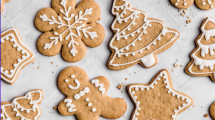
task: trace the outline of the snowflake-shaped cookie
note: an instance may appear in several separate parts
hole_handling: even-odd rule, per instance
[[[17,29],[13,28],[1,33],[1,78],[5,81],[10,84],[13,84],[16,80],[22,68],[24,67],[33,61],[35,57],[34,56],[34,55],[27,47],[23,45],[22,40]]]
[[[38,120],[39,116],[40,118],[41,112],[38,104],[41,103],[43,97],[43,93],[42,90],[38,89],[37,90],[33,90],[28,92],[25,96],[21,96],[14,98],[15,99],[11,102],[2,102],[1,105],[1,120]]]
[[[131,117],[131,120],[176,120],[178,114],[184,111],[192,105],[193,101],[189,96],[182,93],[174,90],[173,87],[172,81],[169,74],[167,70],[162,70],[156,75],[150,83],[151,84],[132,84],[128,86],[127,87],[128,92],[132,100],[135,105],[135,109]]]
[[[37,45],[38,48],[41,53],[48,56],[52,56],[57,54],[62,50],[62,56],[65,61],[72,62],[76,62],[82,59],[85,55],[87,51],[86,45],[92,47],[96,47],[100,45],[103,41],[105,34],[103,27],[97,22],[100,18],[100,14],[101,12],[98,4],[93,0],[82,0],[75,9],[76,0],[52,0],[52,8],[45,8],[39,11],[35,19],[35,25],[37,29],[45,33],[42,34],[38,40]]]
[[[62,93],[66,95],[67,97],[63,100],[62,100],[58,106],[58,109],[61,114],[67,116],[72,115],[76,115],[77,119],[80,120],[99,120],[99,115],[101,115],[106,118],[111,119],[116,119],[122,116],[125,112],[127,108],[127,104],[126,103],[123,99],[119,98],[114,98],[110,97],[105,94],[108,90],[110,85],[108,79],[103,76],[98,77],[90,82],[89,81],[87,74],[84,70],[78,67],[72,66],[74,67],[69,67],[63,70],[60,74],[58,78],[58,87]]]

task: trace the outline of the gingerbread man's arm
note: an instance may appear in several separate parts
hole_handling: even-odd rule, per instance
[[[110,86],[110,82],[109,81],[106,77],[102,76],[100,76],[91,81],[91,83],[95,85],[95,88],[96,86],[98,90],[102,92],[102,94],[105,94],[108,90]]]
[[[125,101],[121,98],[114,98],[107,96],[106,97],[106,101],[103,103],[105,103],[102,110],[101,115],[106,118],[111,119],[117,119],[121,117],[126,111],[127,109],[127,105]]]

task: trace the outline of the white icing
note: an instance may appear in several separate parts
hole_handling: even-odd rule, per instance
[[[75,105],[70,103],[72,103],[72,100],[70,99],[65,99],[64,102],[66,103],[66,107],[70,107],[68,108],[68,112],[75,112],[77,110],[73,108],[75,108]]]
[[[26,113],[29,113],[31,111],[36,111],[37,109],[37,113],[34,117],[34,120],[37,120],[39,117],[41,113],[40,110],[39,106],[37,105],[42,99],[42,91],[38,90],[36,90],[28,92],[25,96],[21,97],[18,97],[14,98],[14,99],[11,104],[9,104],[1,105],[1,114],[2,120],[12,120],[8,114],[5,109],[5,107],[9,107],[8,106],[12,107],[14,112],[16,112],[16,116],[19,117],[17,116],[21,117],[21,120],[33,120],[31,119],[25,118],[25,117],[21,115],[23,114],[19,112],[19,108],[22,111],[26,111]],[[17,101],[21,99],[26,99],[30,100],[30,104],[32,104],[32,108],[28,109],[21,106]],[[39,93],[39,99],[34,101],[33,102],[31,94],[34,93]]]
[[[61,0],[60,5],[62,5],[64,9],[65,10],[61,9],[60,8],[60,12],[63,13],[64,17],[62,18],[59,15],[58,18],[58,22],[52,15],[50,20],[46,15],[47,14],[41,15],[40,14],[40,19],[41,17],[42,21],[48,21],[50,25],[51,24],[56,24],[59,26],[56,28],[67,27],[67,28],[64,32],[60,34],[56,32],[54,32],[54,35],[59,37],[51,37],[49,38],[53,41],[50,43],[45,43],[44,48],[45,49],[50,49],[54,43],[56,45],[59,39],[59,41],[61,41],[63,40],[62,36],[69,31],[69,33],[66,37],[65,40],[69,40],[70,37],[70,41],[68,45],[69,49],[72,45],[72,50],[71,48],[70,52],[74,57],[77,53],[75,46],[76,44],[76,46],[80,45],[74,40],[74,37],[80,37],[81,35],[80,31],[82,32],[85,38],[91,37],[89,38],[93,39],[97,37],[98,37],[96,33],[97,32],[93,32],[87,31],[92,28],[90,27],[84,28],[85,24],[82,24],[82,21],[87,21],[86,15],[91,15],[92,13],[92,8],[86,9],[84,13],[82,12],[84,11],[79,11],[79,14],[75,16],[76,15],[72,14],[69,16],[70,11],[72,7],[72,6],[67,7],[66,2],[67,4],[67,0]],[[77,34],[72,32],[71,28],[75,29],[77,32]],[[75,22],[71,24],[70,21],[72,19],[74,19],[75,17]],[[64,20],[68,23],[63,23],[62,19]],[[77,26],[78,25],[80,26]]]
[[[89,98],[86,98],[85,101],[89,101]]]
[[[14,67],[13,71],[9,76],[8,71],[4,71],[4,69],[5,68],[1,67],[1,74],[4,74],[0,76],[2,77],[1,78],[5,80],[5,81],[9,83],[13,83],[17,77],[18,73],[18,70],[19,72],[21,68],[22,69],[24,65],[28,63],[34,59],[34,55],[32,51],[31,51],[26,47],[26,45],[24,49],[22,46],[24,46],[22,42],[22,40],[19,35],[17,30],[15,28],[11,28],[13,29],[10,29],[2,33],[1,32],[1,36],[2,36],[7,33],[7,32],[12,31],[15,33],[15,37],[14,34],[10,33],[6,35],[3,37],[1,37],[1,43],[1,44],[5,44],[3,43],[2,42],[2,41],[7,40],[9,40],[9,37],[11,37],[11,42],[15,42],[14,43],[13,45],[20,49],[22,52],[22,54],[25,54],[26,52],[26,56],[24,57],[21,58],[23,59],[18,59],[18,63],[13,65]],[[25,48],[27,49],[32,53],[32,57],[30,59],[29,56],[30,58],[30,54],[29,52],[25,50]],[[15,40],[15,38],[18,38],[18,41]],[[11,80],[7,78],[9,78],[14,78]],[[10,71],[12,70],[8,70]],[[5,76],[7,77],[4,77]]]
[[[96,112],[96,108],[92,108],[92,112]]]
[[[182,5],[186,6],[187,5],[186,0],[181,0],[182,1],[183,1]],[[180,0],[177,0],[175,4],[177,6],[180,1]]]
[[[105,87],[104,89],[103,84],[99,84],[99,80],[97,79],[93,80],[92,79],[91,83],[96,85],[95,86],[95,87],[99,87],[99,91],[101,91],[103,95],[105,92]]]
[[[143,50],[147,49],[151,49],[150,48],[151,45],[155,45],[157,40],[161,40],[161,36],[164,35],[166,35],[166,33],[174,33],[175,35],[170,41],[163,46],[152,52],[149,54],[152,54],[156,52],[164,47],[176,39],[179,35],[177,32],[169,30],[166,29],[164,24],[161,22],[157,20],[147,20],[147,16],[144,12],[133,9],[131,3],[124,1],[125,2],[123,5],[119,6],[115,6],[115,2],[117,1],[114,1],[112,11],[113,14],[117,16],[113,23],[111,28],[115,31],[117,31],[115,35],[112,39],[109,46],[116,51],[113,57],[110,61],[109,65],[116,66],[121,66],[131,64],[141,60],[141,58],[133,61],[131,62],[120,64],[113,64],[115,57],[120,57],[123,55],[127,57],[130,54],[134,56],[136,52],[137,53],[143,53]],[[147,34],[146,28],[151,27],[151,22],[156,22],[162,25],[163,27],[163,28],[162,32],[158,35],[156,39],[153,40],[150,44],[143,48],[135,52],[123,53],[124,50],[129,49],[129,47],[135,47],[132,45],[135,45],[135,42],[141,40],[141,36],[144,34]],[[112,45],[115,40],[119,40],[122,38],[127,39],[128,36],[132,36],[134,33],[138,33],[139,35],[132,43],[120,49]],[[127,35],[123,34],[127,29],[128,31],[133,24],[134,26],[134,21],[138,18],[138,14],[144,14],[145,17],[144,20],[145,23],[139,28],[135,31]],[[119,23],[128,19],[132,19],[132,21],[124,30],[120,31],[120,29],[114,27],[115,23],[118,21]],[[122,18],[122,15],[127,13],[125,12],[127,11],[131,11],[132,13],[131,15],[126,18]],[[126,8],[121,12],[120,16],[119,13],[114,11],[118,9],[123,7],[124,8]],[[155,58],[150,57],[146,57],[151,60],[147,60],[150,61],[154,61]],[[153,64],[144,62],[145,66],[149,66],[149,64]],[[143,30],[140,34],[140,30],[143,29]],[[144,58],[143,59],[144,61]]]
[[[179,105],[178,109],[174,110],[175,114],[171,116],[174,119],[172,120],[176,120],[176,116],[179,112],[181,110],[185,108],[191,104],[192,102],[190,98],[189,100],[189,98],[178,93],[171,89],[169,82],[168,76],[166,71],[162,71],[164,72],[161,72],[153,82],[153,84],[152,82],[149,86],[137,85],[133,85],[129,87],[129,93],[132,93],[130,94],[133,99],[134,103],[136,104],[136,108],[134,112],[134,116],[133,116],[132,120],[137,120],[136,116],[140,115],[139,114],[138,111],[141,110],[140,105],[141,104],[140,101],[135,100],[137,99],[137,96],[133,95],[136,93],[131,90],[133,89],[134,87],[136,91],[136,88],[141,88],[137,90],[145,89],[149,90],[154,88],[154,85],[158,83],[156,82],[160,80],[160,77],[162,77],[166,80],[163,82],[167,84],[166,87],[168,89],[168,93],[171,94],[173,95],[171,96],[177,96],[178,99],[181,99],[186,100],[187,103],[183,103],[183,107],[180,107]]]
[[[75,75],[71,75],[71,78],[75,78]]]
[[[205,45],[201,44],[201,41],[204,36],[206,40],[208,40],[213,36],[214,38],[215,34],[214,35],[215,31],[215,28],[211,30],[205,30],[205,25],[210,21],[214,23],[215,23],[215,22],[212,18],[208,18],[204,24],[203,24],[201,28],[202,32],[202,33],[201,37],[197,40],[197,42],[199,46],[199,47],[191,56],[194,60],[194,61],[192,65],[188,68],[188,71],[193,74],[202,74],[213,73],[213,72],[197,73],[193,72],[191,68],[192,68],[193,64],[194,64],[197,65],[199,65],[199,69],[201,70],[205,67],[209,67],[211,71],[212,69],[213,71],[213,67],[215,63],[215,59],[212,59],[208,60],[199,58],[195,55],[197,52],[197,51],[201,50],[201,56],[204,57],[205,57],[205,54],[208,54],[210,49],[210,55],[214,55],[215,43],[209,45]]]
[[[92,103],[88,103],[88,107],[92,106]]]
[[[80,86],[80,82],[76,79],[75,78],[75,82],[77,86],[75,87],[71,86],[73,85],[68,85],[69,88],[75,90],[73,89],[78,89]]]
[[[90,92],[90,89],[87,87],[85,87],[83,91],[81,91],[77,94],[74,95],[74,99],[76,100],[81,99],[79,98],[85,95],[85,94]]]
[[[207,0],[207,1],[210,6],[210,8],[211,8],[215,7],[213,6],[211,0]],[[206,0],[202,0],[203,1],[202,4],[203,5],[207,4],[204,2]]]
[[[149,67],[153,66],[156,62],[156,61],[154,57],[152,52],[151,54],[149,54],[141,58],[141,62],[147,67]]]

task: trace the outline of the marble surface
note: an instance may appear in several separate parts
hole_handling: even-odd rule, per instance
[[[186,22],[187,18],[181,16],[177,9],[172,6],[168,0],[127,0],[132,2],[134,8],[137,8],[146,12],[149,17],[163,20],[167,27],[176,29],[180,32],[181,36],[171,48],[164,52],[158,55],[158,63],[155,67],[148,69],[143,68],[142,66],[137,64],[132,67],[125,70],[115,71],[108,69],[106,65],[111,53],[108,47],[109,42],[113,34],[110,27],[114,18],[115,17],[111,14],[112,0],[94,0],[100,5],[102,13],[100,22],[105,29],[106,35],[105,39],[102,45],[96,48],[88,48],[88,52],[84,59],[76,63],[70,63],[66,62],[61,58],[60,54],[52,57],[48,57],[43,55],[37,50],[36,45],[37,39],[42,33],[35,28],[34,23],[34,19],[38,11],[43,8],[51,6],[51,0],[12,0],[5,4],[4,12],[1,16],[1,30],[2,32],[12,27],[16,27],[20,32],[24,42],[35,54],[36,58],[34,59],[35,64],[30,64],[22,70],[15,84],[9,85],[2,81],[1,82],[1,101],[11,101],[16,96],[24,95],[28,91],[34,89],[43,89],[44,93],[44,97],[42,102],[40,105],[42,112],[40,120],[75,120],[75,116],[63,116],[58,113],[58,111],[53,109],[65,96],[61,93],[57,87],[57,76],[63,69],[69,66],[78,66],[82,68],[87,72],[90,79],[91,80],[96,77],[101,76],[105,76],[110,80],[111,86],[107,94],[112,97],[120,97],[124,98],[128,105],[128,108],[125,114],[118,120],[129,120],[131,114],[134,107],[126,92],[122,93],[117,88],[117,86],[122,83],[128,84],[135,83],[148,83],[154,76],[158,72],[162,69],[168,69],[173,80],[174,88],[190,96],[194,99],[194,105],[182,113],[177,116],[177,120],[213,120],[209,117],[204,119],[203,115],[209,113],[209,107],[215,100],[215,83],[212,82],[209,77],[191,77],[184,72],[184,68],[190,60],[189,55],[195,47],[194,41],[200,33],[199,27],[201,23],[206,17],[215,16],[215,9],[207,11],[200,10],[194,4],[187,11],[186,16],[190,16],[193,22],[187,25]],[[178,58],[178,64],[184,66],[175,68],[172,73],[173,65]],[[105,118],[100,117],[101,120],[105,120]],[[54,65],[50,63],[54,61]],[[36,68],[40,66],[40,70]],[[128,81],[124,79],[128,77]]]

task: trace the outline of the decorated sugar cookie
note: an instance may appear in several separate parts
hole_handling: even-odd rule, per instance
[[[42,90],[38,89],[39,90],[33,90],[28,92],[25,96],[21,96],[14,98],[12,102],[2,102],[1,105],[1,120],[38,120],[39,116],[40,118],[41,112],[38,104],[41,103],[43,97],[43,93]]]
[[[5,3],[11,1],[9,0],[1,0],[1,13],[2,13],[4,9],[4,5]]]
[[[194,0],[170,0],[173,5],[178,8],[181,9],[189,8],[194,2]]]
[[[132,114],[131,119],[132,120],[175,120],[177,119],[177,115],[189,108],[193,103],[193,100],[187,95],[183,93],[177,91],[173,89],[173,86],[171,78],[167,70],[163,69],[165,70],[160,71],[152,80],[149,84],[132,84],[127,86],[127,90],[130,96],[130,97],[135,105],[135,108]]]
[[[68,67],[61,72],[58,78],[58,87],[62,93],[66,95],[66,98],[62,100],[58,106],[58,109],[61,114],[67,116],[71,115],[75,115],[76,116],[78,120],[99,120],[100,115],[106,118],[111,119],[116,119],[122,116],[125,112],[127,108],[127,104],[126,103],[123,99],[119,98],[114,98],[110,97],[105,94],[108,90],[110,86],[108,79],[103,76],[97,77],[91,81],[90,82],[86,72],[82,69],[78,67]]]
[[[14,28],[13,28],[1,33],[1,78],[6,82],[10,84],[13,84],[16,80],[22,68],[23,68],[34,60],[34,54],[25,46],[24,46],[20,35],[19,34],[18,30]]]
[[[120,70],[128,68],[138,63],[147,68],[153,67],[157,64],[157,60],[156,55],[170,48],[179,37],[179,32],[170,28],[166,28],[163,22],[159,20],[151,18],[148,18],[146,13],[142,11],[132,8],[131,3],[123,0],[114,0],[112,11],[112,14],[116,16],[116,18],[113,23],[111,28],[115,34],[110,42],[109,47],[111,49],[112,53],[109,60],[107,65],[110,69],[115,70]]]
[[[103,27],[97,22],[100,18],[101,11],[99,5],[93,0],[83,0],[76,6],[76,0],[52,0],[52,8],[45,8],[39,11],[35,19],[35,25],[39,31],[45,32],[38,38],[37,47],[39,51],[43,54],[48,56],[52,56],[56,55],[61,52],[62,56],[65,61],[72,62],[76,62],[84,58],[87,52],[87,46],[92,47],[96,47],[100,45],[103,41],[105,34]]]
[[[197,7],[203,10],[209,10],[215,8],[215,0],[195,0],[195,3]]]
[[[210,113],[211,117],[215,120],[215,102],[211,105],[210,109]]]
[[[196,42],[195,40],[197,46],[191,54],[190,56],[191,60],[189,64],[187,66],[185,70],[185,72],[189,74],[190,75],[198,77],[205,76],[210,76],[213,82],[215,82],[215,60],[215,56],[214,52],[215,48],[215,22],[213,18],[206,18],[203,22],[201,26],[201,29],[202,33],[197,37]]]

